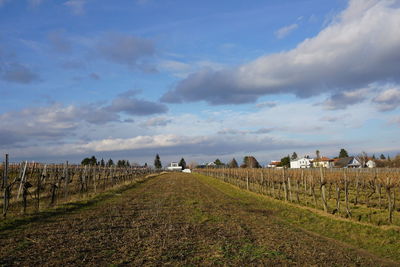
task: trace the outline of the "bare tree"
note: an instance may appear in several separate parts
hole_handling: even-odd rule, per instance
[[[368,156],[366,152],[364,151],[363,151],[357,156],[360,161],[360,162],[363,168],[364,166],[365,168],[367,161],[368,163]]]
[[[198,165],[198,163],[194,161],[191,161],[188,166],[190,170],[191,169],[195,169]]]

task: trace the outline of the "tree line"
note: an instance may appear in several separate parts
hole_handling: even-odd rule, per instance
[[[133,164],[130,163],[129,160],[124,160],[126,159],[118,160],[115,164],[114,162],[111,158],[106,161],[102,158],[102,159],[98,161],[96,157],[94,156],[90,157],[88,157],[84,158],[81,162],[81,165],[100,166],[103,167],[108,167],[112,166],[123,167],[137,166],[139,165],[135,163]],[[145,163],[144,167],[147,167],[147,163]]]

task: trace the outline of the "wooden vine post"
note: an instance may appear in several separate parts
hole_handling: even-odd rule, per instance
[[[359,172],[358,170],[356,173],[356,192],[354,201],[354,205],[357,205],[358,204],[359,192],[359,185],[360,183],[359,178],[360,180],[359,175],[360,177]]]
[[[320,176],[321,194],[323,205],[324,211],[327,212],[328,212],[328,206],[326,196],[326,180],[325,182],[323,171],[321,166],[320,169]]]
[[[64,177],[65,181],[64,186],[64,199],[67,200],[69,191],[69,177],[68,166],[68,162],[67,160],[64,166]]]
[[[285,174],[285,168],[281,169],[283,170],[282,175],[282,180],[283,184],[284,192],[285,201],[288,201],[288,195],[287,180],[284,178],[286,178],[285,176],[286,172]]]
[[[249,189],[249,172],[250,171],[246,170],[246,187],[248,191]]]
[[[310,178],[310,186],[311,194],[313,198],[315,207],[316,209],[318,206],[317,199],[315,191],[315,182],[313,173],[311,173]]]
[[[22,190],[23,185],[25,181],[25,176],[26,178],[25,173],[26,175],[27,163],[28,165],[27,161],[25,161],[25,165],[23,169],[23,171],[21,175],[20,182],[20,184],[18,192],[16,199],[18,200]]]
[[[339,215],[340,213],[340,200],[341,194],[340,183],[340,179],[335,179],[336,181],[336,211]],[[337,176],[336,178],[338,178]]]
[[[392,195],[391,194],[391,190],[392,184],[391,186],[391,181],[390,177],[387,177],[386,184],[386,191],[388,199],[388,203],[389,219],[389,223],[392,223],[393,221],[393,208],[394,208]]]
[[[3,217],[6,218],[9,202],[9,196],[8,177],[8,170],[9,158],[8,154],[5,154],[4,170],[3,177],[3,185],[4,193],[3,198],[4,196],[3,203]]]
[[[349,187],[348,183],[347,174],[344,168],[343,172],[344,176],[344,185],[345,201],[346,213],[348,217],[351,217],[352,214],[351,214],[349,206]]]
[[[301,171],[301,175],[300,180],[298,177],[296,180],[296,199],[297,203],[300,203],[300,197],[299,199],[300,189],[300,184],[302,180],[303,182],[303,171]]]
[[[288,174],[287,177],[287,186],[289,201],[291,202],[293,201],[292,197],[292,193],[291,184],[290,174]]]
[[[39,212],[40,208],[40,196],[41,184],[42,180],[44,180],[47,174],[46,173],[46,169],[47,165],[45,165],[43,170],[40,176],[38,174],[37,179],[37,183],[36,198],[37,202],[36,203],[36,211]]]
[[[261,194],[264,194],[264,182],[265,184],[264,179],[263,171],[261,168],[261,190],[260,188]]]
[[[25,179],[22,185],[23,185],[23,195],[22,193],[23,199],[23,214],[26,214],[27,206],[28,205],[27,201],[28,193],[30,194],[29,190],[33,185],[27,181],[27,178],[25,178]],[[29,177],[33,179],[35,168],[37,163],[33,162],[31,171]]]

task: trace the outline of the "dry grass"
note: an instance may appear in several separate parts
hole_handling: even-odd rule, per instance
[[[288,223],[283,222],[278,213],[266,204],[267,200],[208,177],[177,173],[172,173],[156,177],[130,188],[87,208],[37,221],[28,225],[3,231],[0,240],[2,247],[0,254],[0,263],[4,265],[58,266],[63,265],[106,266],[114,265],[153,266],[157,265],[190,266],[231,265],[238,266],[263,265],[390,265],[391,263],[338,242],[307,232]]]

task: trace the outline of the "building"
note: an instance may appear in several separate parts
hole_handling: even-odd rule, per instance
[[[312,163],[313,159],[312,159],[307,156],[306,157],[295,159],[290,161],[290,168],[308,168],[312,167]]]
[[[370,159],[366,162],[366,167],[371,168],[376,168],[376,162],[374,160]]]
[[[318,158],[314,160],[313,159],[312,165],[313,167],[318,168],[322,167],[323,168],[330,168],[334,167],[334,160],[326,157],[320,157],[322,158]]]
[[[361,160],[355,157],[347,157],[343,158],[340,158],[336,159],[334,163],[334,167],[339,168],[362,168],[362,165]]]
[[[270,168],[276,168],[282,163],[279,161],[272,161],[265,167]]]
[[[214,168],[218,166],[214,163],[216,162],[210,162],[205,165],[208,167],[213,167]]]
[[[171,165],[167,167],[167,170],[172,171],[181,171],[182,169],[182,167],[177,164],[179,163],[175,162],[171,162],[170,164]]]

